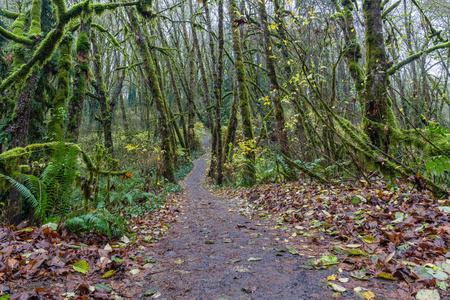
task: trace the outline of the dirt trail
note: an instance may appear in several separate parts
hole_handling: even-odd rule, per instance
[[[208,157],[205,155],[195,161],[195,167],[184,181],[185,193],[185,201],[183,201],[178,223],[174,225],[160,243],[153,248],[151,254],[157,263],[152,274],[147,279],[146,290],[152,290],[158,299],[332,299],[332,292],[324,288],[326,276],[331,274],[331,270],[311,271],[299,268],[305,258],[285,252],[279,252],[275,248],[286,249],[282,241],[275,239],[283,234],[267,227],[275,224],[258,223],[230,210],[237,205],[235,200],[220,198],[210,193],[203,185],[207,168]],[[249,261],[250,258],[262,259],[258,261]],[[209,142],[204,141],[207,147]]]

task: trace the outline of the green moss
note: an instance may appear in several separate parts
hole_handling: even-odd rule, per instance
[[[39,36],[41,33],[41,12],[42,0],[33,0],[32,3],[30,14],[31,18],[31,23],[29,31],[29,36],[32,37]]]
[[[89,51],[90,47],[90,45],[88,37],[86,32],[85,31],[81,31],[79,35],[77,40],[76,49],[77,52],[83,52],[85,53]]]
[[[54,11],[55,19],[58,22],[62,21],[61,20],[61,16],[63,16],[65,14],[66,10],[66,4],[65,0],[51,0]]]
[[[24,14],[20,14],[15,20],[12,24],[13,34],[17,35],[18,36],[22,36],[25,26],[27,20],[27,16]]]
[[[0,16],[3,16],[10,19],[16,19],[19,15],[19,13],[16,13],[11,11],[5,10],[7,9],[0,8]]]
[[[101,32],[106,33],[111,41],[116,47],[120,47],[120,45],[114,36],[108,31],[103,27],[100,25],[95,23],[91,23],[91,26],[98,29]]]
[[[71,54],[72,46],[72,36],[66,36],[63,40],[60,45],[60,52],[58,64],[57,89],[53,101],[53,106],[51,111],[51,115],[50,122],[48,126],[48,135],[51,140],[56,140],[58,135],[62,131],[65,112],[64,109],[67,98],[69,94],[69,75],[72,64],[72,58]]]
[[[0,35],[17,43],[31,45],[35,42],[33,40],[26,38],[22,36],[18,36],[10,32],[4,28],[0,26]]]

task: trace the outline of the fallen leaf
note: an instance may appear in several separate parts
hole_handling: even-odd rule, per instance
[[[141,272],[140,271],[139,269],[133,269],[129,271],[131,273],[129,274],[135,275]]]
[[[364,292],[362,295],[364,299],[369,300],[373,300],[375,297],[374,293],[370,291],[366,291],[368,292]]]
[[[83,260],[77,262],[73,265],[73,269],[80,273],[85,274],[88,272],[89,272],[90,268],[88,262],[87,262]]]
[[[328,256],[322,256],[320,259],[323,265],[332,265],[337,264],[339,263],[338,258],[334,255],[330,255]]]
[[[377,239],[371,236],[364,236],[363,239],[364,241],[370,244],[371,243],[377,242]]]
[[[422,289],[417,292],[416,297],[417,300],[440,300],[440,296],[438,291],[436,290],[424,289]]]
[[[363,250],[359,249],[353,249],[351,250],[350,250],[346,252],[347,256],[367,256],[367,252],[366,254]]]
[[[339,285],[331,282],[328,282],[328,284],[334,291],[339,292],[345,292],[347,289],[342,286]]]
[[[351,277],[361,280],[367,280],[368,278],[367,273],[365,269],[361,269],[361,270],[352,271],[350,274]]]
[[[286,247],[289,252],[289,253],[294,255],[298,254],[298,251],[289,245],[286,245]]]
[[[335,281],[337,277],[335,276],[337,275],[331,275],[327,277],[327,280],[330,281]]]
[[[389,273],[381,272],[383,273],[379,273],[377,276],[377,277],[390,280],[394,280],[395,281],[399,279],[397,279],[390,274]]]
[[[102,277],[101,275],[101,278],[105,279],[103,278],[108,278],[114,275],[116,272],[115,270],[111,270],[107,271]]]
[[[447,283],[442,281],[443,282],[436,282],[436,286],[438,286],[441,290],[446,291],[447,291],[448,287]]]
[[[249,261],[260,261],[263,259],[261,258],[250,257],[248,260]]]
[[[237,266],[233,269],[236,271],[242,273],[246,272],[250,272],[251,271],[247,268],[243,266]]]

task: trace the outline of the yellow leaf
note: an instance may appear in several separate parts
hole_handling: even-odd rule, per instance
[[[330,275],[332,276],[328,276],[327,279],[328,281],[332,281],[336,280],[336,275]]]
[[[83,274],[86,274],[90,269],[88,262],[82,260],[77,262],[73,265],[73,269]]]
[[[114,275],[116,271],[114,270],[110,270],[108,271],[102,276],[101,277],[101,278],[105,279],[103,278],[108,278]]]
[[[382,272],[383,273],[378,274],[377,276],[381,278],[392,280],[398,280],[395,278],[390,274]]]
[[[371,236],[364,236],[363,240],[368,243],[378,242],[377,241],[377,239]]]
[[[370,291],[368,291],[364,293],[361,295],[365,298],[363,299],[369,300],[373,300],[375,297],[374,293]]]

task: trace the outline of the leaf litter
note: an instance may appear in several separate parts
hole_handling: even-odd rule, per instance
[[[411,297],[421,296],[427,288],[432,291],[432,295],[439,294],[438,289],[446,296],[450,272],[450,199],[438,200],[426,191],[412,191],[411,186],[403,181],[398,181],[396,191],[380,180],[368,187],[341,185],[336,184],[329,186],[301,183],[266,184],[245,188],[221,190],[222,194],[241,199],[239,213],[256,220],[274,220],[278,224],[271,229],[284,228],[289,235],[286,247],[290,253],[305,256],[311,256],[311,252],[329,253],[305,262],[300,266],[307,269],[333,266],[329,258],[333,256],[333,262],[348,271],[348,275],[357,280],[372,280],[377,277],[384,280],[399,281],[404,289],[398,294],[399,300],[407,294]],[[299,251],[299,246],[308,244],[302,247],[310,252]],[[366,294],[365,298],[369,300],[372,294]],[[330,288],[336,291],[329,282]]]
[[[172,208],[178,204],[172,195],[168,195],[169,199],[159,210],[144,215],[134,220],[130,220],[131,234],[114,241],[108,237],[95,234],[88,234],[81,237],[59,228],[53,223],[48,223],[41,227],[28,227],[22,228],[4,225],[0,226],[0,299],[3,291],[9,291],[15,299],[27,299],[35,297],[49,299],[66,299],[83,297],[78,299],[111,299],[115,297],[129,297],[133,298],[135,294],[145,292],[132,284],[149,274],[153,269],[144,266],[150,264],[145,256],[158,241],[167,229],[167,225],[175,222],[176,210]],[[150,232],[152,238],[148,238]]]

